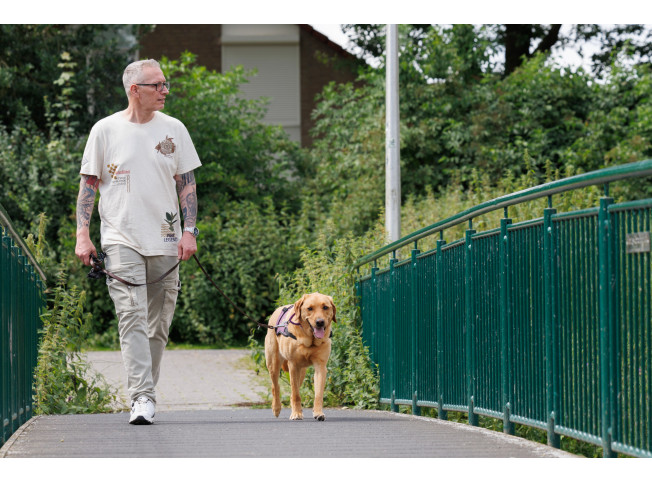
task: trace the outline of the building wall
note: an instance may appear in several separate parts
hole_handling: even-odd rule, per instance
[[[241,65],[247,70],[255,70],[249,81],[240,87],[246,99],[266,98],[268,102],[268,109],[263,119],[267,124],[282,125],[293,141],[302,142],[301,135],[300,80],[301,75],[299,26],[290,24],[280,25],[224,25],[222,31],[222,72],[226,71],[235,65]]]
[[[222,29],[222,25],[183,25],[164,24],[155,26],[154,31],[144,35],[141,41],[140,57],[159,59],[163,56],[173,59],[178,59],[181,53],[187,50],[197,55],[197,62],[211,70],[221,71],[221,55],[220,42]]]

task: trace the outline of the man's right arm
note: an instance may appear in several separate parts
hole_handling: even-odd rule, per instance
[[[86,265],[90,265],[91,261],[91,254],[97,257],[97,251],[90,238],[89,227],[99,183],[99,179],[95,176],[81,175],[80,188],[78,196],[76,209],[77,223],[76,241],[75,255]]]

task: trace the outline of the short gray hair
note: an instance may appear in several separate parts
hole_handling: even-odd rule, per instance
[[[160,68],[159,62],[153,59],[147,59],[134,62],[128,65],[125,69],[123,75],[123,85],[128,97],[130,94],[130,86],[142,81],[142,72],[144,67],[146,66],[154,68]]]

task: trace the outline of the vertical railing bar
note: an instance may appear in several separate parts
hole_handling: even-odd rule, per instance
[[[443,347],[443,305],[444,269],[442,248],[445,243],[443,236],[443,231],[440,231],[440,238],[437,242],[437,268],[436,272],[437,282],[437,324],[436,328],[437,334],[437,357],[438,385],[436,395],[438,398],[438,415],[439,419],[447,420],[447,411],[443,410],[444,404],[443,390],[444,386],[444,370]]]
[[[419,289],[419,283],[417,273],[417,256],[419,253],[416,240],[412,252],[411,289],[412,321],[411,325],[412,331],[412,393],[413,395],[412,410],[413,415],[420,415],[420,409],[417,404],[418,398],[417,386],[419,370],[417,352],[417,337],[420,332],[419,327],[418,299]]]
[[[512,391],[512,375],[511,371],[512,365],[510,357],[511,351],[509,317],[510,313],[509,306],[509,275],[511,270],[509,252],[509,234],[508,227],[513,221],[507,217],[507,209],[505,206],[504,213],[504,217],[501,221],[501,228],[499,249],[500,251],[500,285],[499,294],[500,298],[501,342],[501,359],[502,365],[501,369],[503,418],[503,432],[507,434],[514,434],[514,427],[511,422],[510,418],[511,414]]]
[[[467,383],[468,419],[469,425],[478,426],[478,418],[474,411],[475,405],[475,379],[476,375],[475,364],[474,323],[475,317],[473,304],[474,296],[474,288],[473,283],[475,278],[473,275],[473,240],[472,235],[476,232],[472,228],[472,221],[470,218],[469,223],[469,228],[466,232],[465,241],[465,303],[466,325],[466,361]]]
[[[627,341],[625,348],[627,352],[625,353],[628,370],[628,376],[629,382],[626,393],[627,393],[625,411],[631,414],[633,409],[633,392],[631,389],[632,382],[634,379],[634,370],[632,362],[632,349],[634,345],[634,339],[629,321],[631,320],[629,316],[633,302],[633,296],[630,276],[628,277],[627,292],[627,310],[623,317],[623,325],[627,327],[626,333],[627,335]],[[636,430],[635,418],[628,418],[628,429],[627,434],[633,435]],[[631,274],[632,268],[632,262],[631,257],[625,256],[625,274]],[[627,223],[627,228],[626,233],[632,233],[632,215],[628,212]]]
[[[647,337],[647,358],[644,373],[647,374],[648,397],[652,398],[652,369],[651,365],[652,359],[652,328],[648,325],[646,329]],[[652,279],[651,281],[652,270],[646,270],[646,279],[643,285],[647,289],[644,291],[645,303],[645,315],[643,320],[652,320],[651,306],[652,290]],[[652,422],[650,422],[652,415],[648,406],[645,419],[647,422],[647,435],[646,433],[647,443],[646,448],[648,451],[652,450]],[[647,207],[646,212],[644,231],[650,232],[650,226],[651,210]],[[650,254],[649,251],[646,255],[646,266],[650,266]]]
[[[611,420],[612,388],[609,363],[611,357],[609,353],[609,314],[612,301],[612,294],[609,286],[610,274],[609,260],[610,256],[609,232],[610,234],[608,207],[614,200],[610,198],[600,198],[599,216],[600,232],[599,247],[600,269],[600,340],[601,366],[600,371],[601,375],[602,419],[601,437],[604,457],[614,457],[611,445]]]
[[[397,339],[396,314],[397,307],[396,300],[396,273],[395,269],[396,255],[396,251],[394,251],[392,257],[389,262],[390,266],[389,276],[390,286],[390,296],[391,306],[389,311],[390,315],[390,325],[392,329],[391,348],[389,352],[391,355],[391,361],[390,365],[392,370],[390,382],[391,386],[391,411],[395,412],[399,411],[398,405],[395,403],[397,386],[397,372],[398,357],[397,353],[398,349]]]
[[[555,300],[553,294],[555,290],[554,279],[554,265],[553,232],[552,215],[557,212],[554,208],[550,207],[551,201],[551,197],[549,197],[549,208],[544,209],[544,225],[543,229],[544,247],[544,284],[545,338],[546,342],[545,349],[546,373],[546,412],[548,419],[548,445],[559,449],[560,439],[555,430],[557,415],[555,404],[555,397],[556,389],[553,353],[554,342],[553,341]]]
[[[591,279],[592,283],[591,292],[596,300],[591,302],[591,316],[590,320],[595,321],[599,321],[599,302],[597,299],[599,292],[599,255],[595,249],[590,264]],[[594,380],[592,395],[592,404],[594,421],[591,427],[592,434],[600,434],[600,390],[599,383],[596,388],[596,385]],[[590,217],[590,233],[597,245],[599,235],[598,226],[598,221],[596,217]],[[599,349],[599,323],[598,326],[598,331],[593,330],[593,338],[596,349]],[[592,362],[594,366],[593,372],[599,374],[599,367],[596,367],[596,363],[599,364],[599,361],[595,361],[595,355]]]
[[[586,426],[586,418],[587,414],[586,401],[586,380],[585,359],[587,342],[584,321],[586,316],[585,311],[584,285],[586,276],[583,260],[584,249],[582,241],[583,239],[583,224],[581,219],[577,219],[577,235],[576,244],[577,252],[576,263],[578,276],[577,291],[577,296],[574,302],[577,309],[577,319],[578,363],[577,367],[578,373],[578,390],[579,424],[583,430]]]

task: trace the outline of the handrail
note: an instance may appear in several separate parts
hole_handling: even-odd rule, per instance
[[[434,224],[416,231],[360,259],[353,264],[354,269],[371,262],[404,246],[439,231],[452,227],[489,212],[521,203],[588,186],[608,183],[637,175],[642,177],[652,175],[652,159],[615,166],[577,175],[560,180],[554,181],[503,196],[480,204]]]
[[[4,226],[10,233],[14,242],[19,245],[25,255],[29,258],[30,262],[39,275],[44,284],[47,280],[47,279],[42,269],[31,251],[23,241],[21,236],[15,231],[11,219],[1,204],[0,205],[0,224]]]

